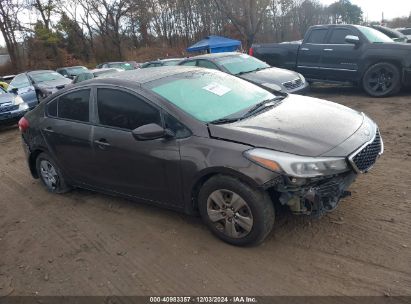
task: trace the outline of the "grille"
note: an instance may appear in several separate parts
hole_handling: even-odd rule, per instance
[[[0,105],[0,113],[12,111],[17,109],[18,107],[18,105],[8,104],[7,105],[3,104],[4,105]]]
[[[381,140],[380,135],[378,129],[374,140],[366,146],[358,153],[352,158],[352,161],[356,167],[357,167],[360,172],[364,172],[371,168],[373,166],[381,151]]]
[[[285,82],[284,81],[283,85],[286,89],[291,90],[295,89],[299,87],[303,84],[302,80],[299,78],[297,79],[295,79],[291,81]]]

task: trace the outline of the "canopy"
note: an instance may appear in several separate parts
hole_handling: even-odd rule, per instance
[[[237,50],[241,45],[240,41],[224,37],[219,36],[211,35],[196,43],[188,48],[187,49],[188,52],[205,51],[209,53],[213,53],[228,52]]]

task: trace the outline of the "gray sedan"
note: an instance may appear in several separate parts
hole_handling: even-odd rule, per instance
[[[195,66],[219,70],[246,80],[253,83],[271,90],[289,93],[304,94],[310,87],[302,75],[296,72],[284,69],[272,67],[257,58],[244,54],[236,52],[229,52],[227,53],[221,53],[202,55],[189,58],[181,62],[180,65],[185,66]]]

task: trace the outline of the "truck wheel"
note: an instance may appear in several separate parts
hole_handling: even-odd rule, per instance
[[[218,175],[209,179],[201,188],[198,199],[200,215],[205,223],[216,236],[228,243],[241,246],[248,245],[254,245],[262,242],[271,231],[273,227],[275,215],[273,203],[265,191],[254,189],[243,183],[237,179],[229,176]]]
[[[401,87],[401,82],[400,73],[397,67],[390,63],[378,63],[369,67],[365,73],[362,80],[362,85],[365,92],[371,96],[376,97],[384,97],[398,93]]]

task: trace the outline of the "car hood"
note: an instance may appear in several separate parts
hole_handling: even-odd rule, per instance
[[[298,73],[289,70],[278,68],[271,67],[273,68],[269,68],[240,75],[238,76],[251,82],[260,84],[267,83],[274,83],[279,85],[292,80],[298,79],[299,77]]]
[[[3,94],[0,94],[0,104],[14,102],[14,99],[16,95],[15,95],[12,93],[7,93]]]
[[[364,118],[363,114],[341,105],[331,102],[323,100],[291,94],[275,107],[258,115],[234,123],[217,125],[209,124],[209,128],[211,137],[247,144],[256,147],[266,148],[299,155],[310,156],[319,156],[326,153],[345,141],[359,129],[363,122]]]
[[[47,88],[56,88],[62,86],[64,86],[72,82],[71,81],[70,79],[62,78],[64,79],[60,79],[51,81],[47,81],[35,84],[39,88],[49,89]]]

